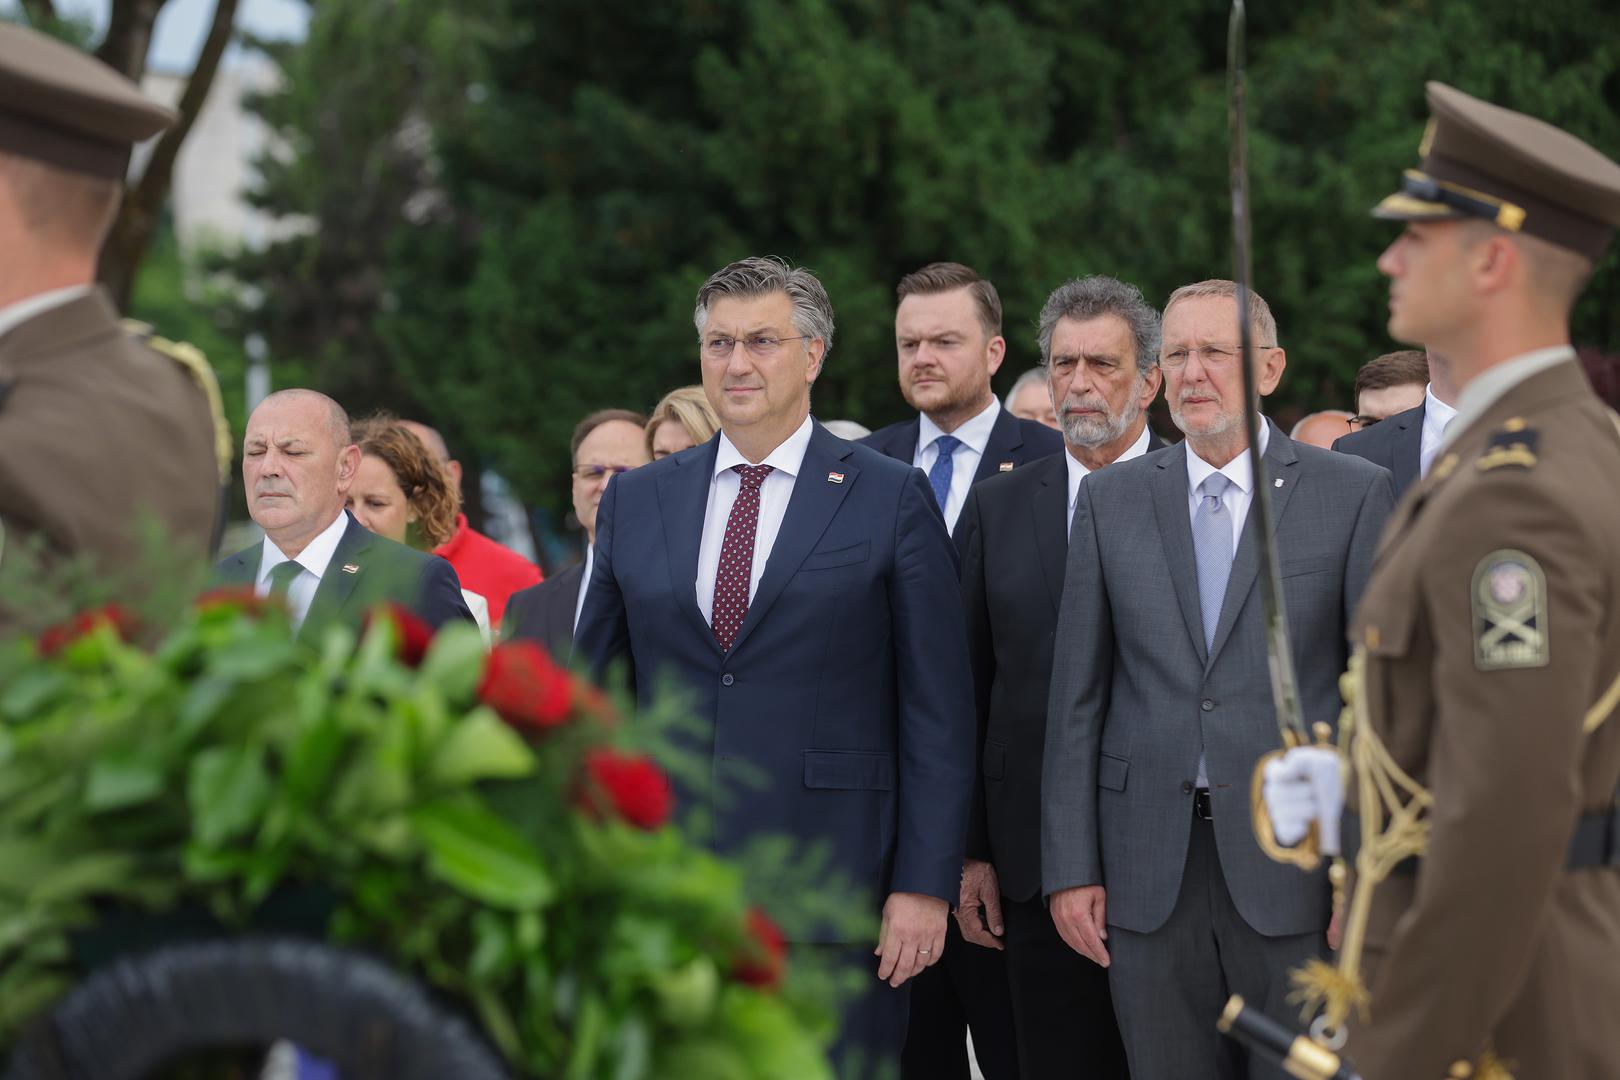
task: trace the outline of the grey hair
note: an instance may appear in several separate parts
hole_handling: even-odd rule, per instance
[[[336,400],[321,392],[306,388],[289,388],[270,393],[260,402],[260,406],[282,400],[302,400],[315,399],[326,407],[329,431],[337,448],[341,451],[352,444],[350,419],[346,411]]]
[[[1279,344],[1277,324],[1268,303],[1258,292],[1250,289],[1248,310],[1252,332],[1260,339],[1253,343],[1255,347],[1275,347]],[[1235,282],[1225,279],[1209,279],[1204,281],[1182,286],[1173,292],[1166,302],[1164,311],[1168,312],[1173,305],[1182,300],[1209,297],[1236,299],[1237,286]]]
[[[1042,367],[1050,365],[1052,340],[1057,323],[1065,317],[1082,321],[1113,314],[1127,324],[1135,345],[1135,360],[1139,375],[1146,376],[1158,362],[1161,336],[1161,316],[1145,299],[1140,288],[1102,274],[1066,281],[1051,293],[1042,309],[1038,322],[1038,336]]]
[[[832,348],[835,328],[834,311],[824,287],[812,272],[801,267],[793,267],[785,260],[775,256],[755,256],[734,262],[710,276],[697,293],[694,321],[700,340],[706,328],[710,306],[720,297],[753,298],[781,292],[788,296],[793,306],[793,326],[807,339],[820,339],[824,345],[823,361]]]
[[[1036,367],[1021,374],[1005,397],[1003,403],[1006,408],[1010,410],[1019,394],[1029,386],[1039,384],[1045,389],[1046,385],[1047,373],[1042,367]],[[1047,337],[1049,342],[1049,333]]]

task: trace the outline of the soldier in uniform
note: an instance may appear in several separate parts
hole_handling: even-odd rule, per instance
[[[158,531],[170,550],[195,551],[199,566],[205,562],[220,507],[216,426],[200,365],[154,350],[124,330],[108,296],[94,284],[99,248],[118,209],[132,145],[169,127],[174,114],[145,98],[132,82],[78,50],[22,27],[0,23],[0,275],[0,560],[19,557],[20,549],[38,542],[48,560],[76,557],[99,572],[140,575],[135,563]],[[0,635],[16,628],[19,613],[0,604]]]
[[[1620,684],[1620,420],[1596,398],[1569,343],[1569,313],[1620,220],[1620,166],[1562,130],[1432,82],[1422,163],[1374,213],[1406,225],[1378,262],[1390,281],[1391,336],[1449,355],[1462,393],[1436,463],[1396,510],[1352,630],[1359,655],[1345,689],[1354,719],[1343,847],[1355,874],[1344,945],[1364,959],[1351,998],[1370,992],[1365,1020],[1350,1009],[1347,1057],[1366,1080],[1504,1077],[1591,1080],[1620,1076],[1620,874],[1616,854]],[[1313,820],[1331,824],[1344,800],[1336,751],[1300,747],[1268,767],[1264,796],[1280,843],[1293,843]]]

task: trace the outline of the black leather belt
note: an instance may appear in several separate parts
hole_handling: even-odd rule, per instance
[[[1620,802],[1611,808],[1584,814],[1579,816],[1563,869],[1572,871],[1615,866],[1620,866]],[[1353,865],[1360,846],[1361,839],[1359,817],[1346,811],[1341,822],[1341,846],[1345,860]],[[1411,875],[1416,873],[1420,856],[1412,856],[1397,864],[1390,873],[1397,875]]]
[[[1193,812],[1195,817],[1208,821],[1213,820],[1210,792],[1208,788],[1197,788],[1194,793]]]

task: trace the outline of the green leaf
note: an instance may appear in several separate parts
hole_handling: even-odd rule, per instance
[[[123,895],[128,889],[135,877],[140,861],[131,853],[108,851],[82,855],[55,866],[38,879],[30,890],[30,901],[43,905],[57,904],[95,896]]]
[[[217,747],[203,751],[193,760],[188,780],[188,796],[193,816],[193,830],[198,840],[206,846],[216,846],[243,833],[257,821],[269,798],[271,783],[265,767],[263,746],[252,745],[235,748]]]
[[[436,685],[450,703],[464,705],[471,702],[486,665],[487,651],[480,632],[474,624],[453,622],[438,630],[419,671],[419,679]]]
[[[490,710],[480,708],[454,725],[432,755],[428,773],[434,781],[447,785],[459,785],[486,779],[513,779],[531,775],[536,765],[536,760],[526,741]]]
[[[164,793],[167,781],[161,762],[144,749],[114,753],[98,758],[91,766],[84,796],[86,809],[93,812],[123,809],[148,801]]]
[[[260,636],[254,636],[225,644],[210,653],[209,672],[222,679],[238,682],[247,682],[261,680],[286,667],[292,666],[304,653],[294,640]]]
[[[440,799],[416,809],[411,818],[428,853],[429,869],[438,877],[477,900],[512,910],[531,910],[544,906],[555,895],[555,887],[538,853],[518,832],[474,799]]]
[[[25,720],[32,718],[55,696],[70,686],[69,680],[60,671],[51,667],[40,666],[26,668],[12,680],[0,697],[0,713],[10,720]]]

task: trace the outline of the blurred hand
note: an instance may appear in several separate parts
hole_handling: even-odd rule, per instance
[[[1277,842],[1284,846],[1292,846],[1305,838],[1312,823],[1319,824],[1323,855],[1338,855],[1340,846],[1339,823],[1344,801],[1341,759],[1337,750],[1326,747],[1311,746],[1294,748],[1267,763],[1264,771],[1263,796]]]
[[[1327,932],[1327,942],[1331,950],[1338,951],[1342,941],[1342,931],[1343,911],[1342,907],[1335,905]]]
[[[1111,961],[1106,946],[1106,894],[1103,886],[1080,886],[1058,891],[1049,897],[1049,911],[1060,934],[1072,948],[1106,969]]]
[[[946,901],[922,894],[897,892],[890,894],[883,908],[879,942],[873,953],[880,958],[878,977],[896,988],[939,960],[944,947],[946,920],[950,913]]]
[[[998,950],[1005,949],[1001,939],[1004,931],[1001,909],[998,877],[992,864],[986,861],[967,859],[964,865],[956,918],[964,939],[976,945]]]

